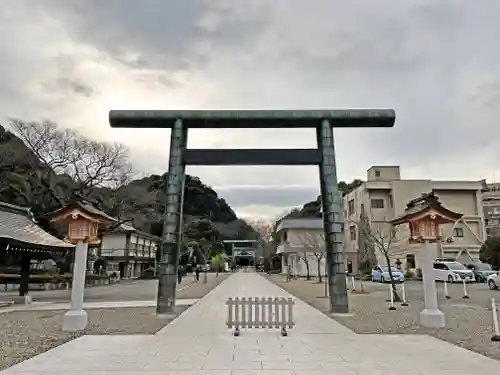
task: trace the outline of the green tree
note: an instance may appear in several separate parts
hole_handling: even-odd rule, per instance
[[[218,273],[224,270],[225,260],[223,254],[219,253],[213,257],[211,261],[212,265],[212,266],[215,270],[218,276]]]
[[[489,264],[496,269],[500,269],[500,237],[489,237],[483,244],[480,249],[480,260],[485,263]]]

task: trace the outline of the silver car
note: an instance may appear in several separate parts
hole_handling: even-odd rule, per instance
[[[496,274],[492,274],[488,276],[487,281],[488,287],[492,290],[496,290],[500,285],[500,275],[498,271]]]

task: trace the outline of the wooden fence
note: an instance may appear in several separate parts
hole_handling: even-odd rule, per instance
[[[281,335],[287,336],[287,327],[291,329],[295,324],[293,320],[293,307],[295,303],[292,298],[251,297],[247,298],[237,298],[229,298],[226,303],[228,307],[228,318],[226,323],[229,328],[234,328],[234,335],[238,336],[240,332],[240,328],[281,328]]]

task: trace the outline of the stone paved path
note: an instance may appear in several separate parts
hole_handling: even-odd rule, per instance
[[[278,296],[291,297],[285,291],[255,273],[239,273],[232,276],[194,305],[172,323],[153,336],[85,336],[3,371],[0,375],[63,375],[161,375],[341,375],[471,375],[489,375],[499,372],[500,362],[491,359],[427,336],[409,335],[357,335],[303,302],[297,299],[295,317],[298,325],[284,338],[280,336],[278,330],[262,330],[242,331],[241,337],[234,337],[224,326],[226,315],[225,300],[231,296]]]

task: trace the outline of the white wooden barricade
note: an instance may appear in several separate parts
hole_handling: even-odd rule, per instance
[[[228,317],[226,323],[229,328],[234,328],[234,335],[239,337],[240,328],[281,328],[281,334],[287,337],[287,328],[292,329],[295,324],[293,320],[293,306],[295,303],[292,298],[251,297],[247,298],[244,297],[240,298],[236,297],[234,298],[229,298],[226,303],[228,307]]]

